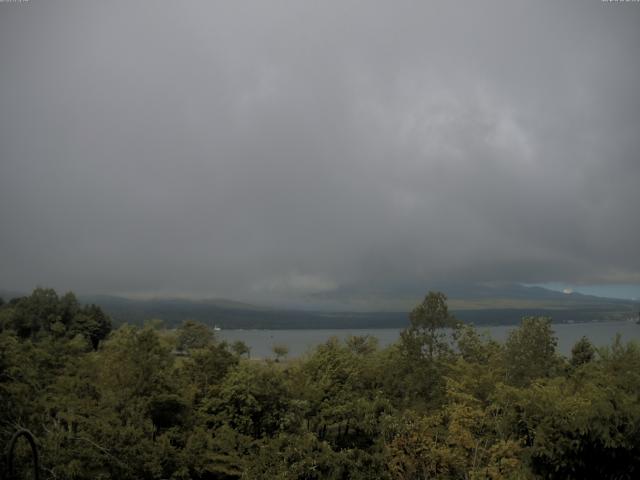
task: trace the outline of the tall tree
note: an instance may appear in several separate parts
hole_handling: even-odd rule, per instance
[[[595,348],[591,342],[587,338],[583,336],[580,340],[576,342],[572,348],[571,353],[571,364],[576,367],[587,363],[591,361],[595,358]]]
[[[430,291],[421,303],[414,308],[410,315],[410,326],[401,333],[401,342],[416,356],[425,356],[431,360],[440,353],[447,352],[450,348],[447,339],[448,334],[446,329],[456,328],[459,322],[449,313],[446,301],[447,297],[444,293]]]
[[[248,358],[249,356],[250,358],[250,353],[251,349],[246,343],[240,340],[237,340],[231,344],[231,350],[239,357],[241,357],[246,354]]]
[[[205,324],[192,320],[185,320],[179,328],[178,330],[177,349],[186,351],[199,348],[205,348],[213,342],[214,338],[213,331]]]
[[[110,318],[104,313],[100,307],[92,304],[81,309],[73,318],[70,330],[71,334],[80,334],[89,340],[94,350],[98,348],[100,341],[106,338],[111,331],[112,327]]]
[[[517,386],[528,385],[533,379],[552,376],[561,362],[556,354],[557,339],[551,327],[551,319],[547,317],[524,317],[520,327],[510,332],[505,344],[504,359],[508,382]]]

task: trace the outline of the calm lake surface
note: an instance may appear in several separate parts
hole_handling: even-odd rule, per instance
[[[231,342],[238,340],[244,341],[251,349],[251,356],[255,358],[274,357],[272,350],[274,345],[286,345],[289,349],[289,357],[295,357],[303,355],[333,336],[343,339],[353,335],[370,335],[378,338],[380,346],[386,346],[398,340],[401,329],[391,328],[389,329],[344,329],[290,330],[224,330],[216,332],[218,338]],[[617,334],[620,334],[624,342],[632,340],[640,341],[640,325],[632,322],[594,322],[590,323],[552,324],[558,340],[558,352],[568,356],[572,347],[582,336],[586,336],[597,346],[603,346],[610,345]],[[478,327],[478,332],[487,332],[495,339],[499,341],[505,340],[508,333],[515,326],[492,326],[490,327]]]

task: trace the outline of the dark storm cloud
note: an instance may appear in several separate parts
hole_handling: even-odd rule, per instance
[[[0,252],[0,287],[26,289],[38,284],[84,291],[202,295],[285,299],[336,292],[395,294],[422,292],[428,285],[460,281],[640,283],[640,233],[639,82],[640,5],[591,2],[102,2],[33,2],[0,5]]]

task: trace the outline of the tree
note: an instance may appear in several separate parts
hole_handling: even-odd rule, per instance
[[[6,326],[14,330],[19,337],[35,339],[40,331],[49,332],[51,325],[60,320],[59,301],[56,292],[52,289],[36,288],[30,296],[22,297],[10,302],[10,314],[9,318],[5,320]]]
[[[179,328],[178,330],[177,349],[186,351],[198,348],[205,348],[213,342],[214,338],[213,332],[209,327],[202,323],[192,320],[185,320]]]
[[[168,347],[163,345],[156,331],[148,327],[141,329],[128,326],[121,326],[112,336],[100,353],[103,360],[100,366],[99,377],[106,396],[112,397],[118,406],[134,406],[135,403],[146,404],[153,395],[165,393],[172,393],[171,380],[169,375],[173,360]]]
[[[591,361],[595,358],[595,348],[591,342],[587,338],[583,336],[573,347],[571,352],[572,354],[571,358],[570,363],[575,367],[585,364]]]
[[[377,351],[355,352],[348,345],[344,345],[336,338],[332,336],[325,344],[319,345],[303,364],[294,363],[291,384],[296,396],[304,401],[305,409],[305,421],[307,430],[315,433],[319,439],[330,443],[335,450],[353,448],[368,449],[374,445],[380,437],[380,419],[393,409],[389,400],[381,391],[381,360]]]
[[[361,336],[349,336],[346,340],[346,344],[349,349],[354,353],[361,355],[371,354],[377,350],[379,342],[377,337],[369,335],[365,335]]]
[[[285,379],[284,373],[270,364],[249,362],[242,362],[232,369],[219,386],[215,395],[208,397],[203,403],[203,412],[208,426],[215,428],[228,425],[239,433],[257,438],[272,436],[281,431],[287,431],[299,423],[296,410],[293,405],[290,390]]]
[[[55,338],[70,337],[80,334],[86,338],[96,350],[100,341],[104,339],[111,330],[111,320],[97,305],[90,305],[81,307],[73,293],[69,292],[59,298],[53,289],[36,288],[30,296],[13,299],[2,311],[0,318],[4,328],[12,329],[21,338],[30,338],[34,340],[45,338],[52,333]]]
[[[239,340],[234,342],[231,346],[231,350],[239,357],[241,357],[246,354],[248,358],[250,355],[251,348],[244,342]]]
[[[149,404],[147,408],[147,412],[156,428],[161,431],[184,423],[189,412],[189,407],[184,399],[176,394],[157,394],[149,400]]]
[[[465,361],[484,365],[491,358],[499,352],[501,347],[499,343],[492,339],[488,333],[479,333],[473,325],[464,325],[455,332],[455,338],[458,348],[459,353]]]
[[[613,374],[593,360],[584,366],[588,373],[581,369],[578,379],[559,376],[537,382],[535,386],[516,388],[502,385],[496,396],[499,405],[496,410],[509,418],[508,425],[521,436],[529,466],[535,478],[556,479],[602,478],[631,480],[640,474],[640,400],[637,394],[637,384],[633,386],[633,391],[625,391],[628,383],[616,385],[622,378],[617,374]],[[640,361],[638,349],[628,367],[632,376],[637,376],[637,367]]]
[[[274,353],[276,356],[276,361],[278,361],[283,358],[284,358],[288,355],[289,351],[288,347],[285,345],[274,345],[272,349]]]
[[[453,329],[460,325],[453,316],[448,313],[447,298],[443,293],[430,291],[422,302],[414,308],[410,315],[410,326],[401,333],[401,340],[405,347],[417,356],[425,356],[431,360],[438,354],[449,351],[446,328]]]
[[[505,345],[504,358],[507,380],[511,385],[522,386],[528,385],[534,378],[549,377],[555,374],[560,362],[556,354],[557,339],[551,327],[551,319],[547,317],[524,317],[520,327],[510,332]]]
[[[71,335],[81,334],[90,341],[94,351],[98,348],[100,341],[106,338],[111,331],[111,319],[104,313],[100,307],[92,304],[81,309],[73,318],[70,328]]]
[[[72,292],[68,292],[59,298],[59,302],[60,322],[64,325],[65,329],[69,329],[72,323],[74,318],[80,311],[81,307],[75,295]]]
[[[392,355],[390,359],[394,373],[390,377],[392,389],[397,390],[398,399],[406,404],[435,405],[443,399],[445,383],[444,379],[453,353],[450,342],[459,324],[453,316],[449,313],[445,295],[440,292],[429,292],[421,303],[414,308],[410,315],[410,324],[400,335],[399,355]]]
[[[205,348],[194,350],[188,357],[183,360],[181,370],[185,379],[189,382],[189,386],[196,387],[197,397],[198,400],[206,395],[212,385],[217,385],[222,382],[230,368],[238,363],[238,358],[228,351],[226,343],[209,345]]]
[[[327,443],[320,440],[312,434],[294,435],[281,434],[273,439],[265,439],[255,453],[249,457],[246,474],[248,478],[318,480],[346,478],[354,478],[354,475],[345,476],[342,470],[341,460],[338,453],[333,451]]]
[[[494,393],[496,384],[504,380],[503,352],[502,345],[490,338],[488,334],[480,335],[473,326],[466,325],[457,332],[456,339],[459,353],[451,364],[447,379],[447,396],[458,400],[472,398],[484,406],[488,406]]]
[[[201,426],[196,426],[188,435],[185,447],[182,454],[184,466],[188,471],[188,475],[180,476],[176,475],[172,478],[181,478],[199,480],[213,479],[220,480],[237,480],[248,477],[242,475],[246,468],[243,457],[254,439],[238,433],[226,424],[214,430],[207,430]]]
[[[155,330],[161,330],[167,328],[167,327],[164,320],[159,318],[153,318],[145,320],[143,326],[145,327],[149,327]]]
[[[484,410],[454,403],[440,411],[426,416],[416,416],[409,412],[402,417],[396,425],[397,429],[387,447],[390,454],[388,467],[394,479],[485,479],[504,480],[518,478],[523,478],[519,456],[521,448],[516,441],[497,438],[492,429],[493,420]]]

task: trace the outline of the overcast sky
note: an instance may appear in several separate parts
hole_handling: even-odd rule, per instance
[[[604,3],[599,0],[561,1],[255,1],[32,1],[0,4],[0,289],[27,290],[39,285],[84,292],[199,296],[281,301],[348,296],[411,296],[437,285],[461,282],[505,282],[640,285],[640,3]]]

